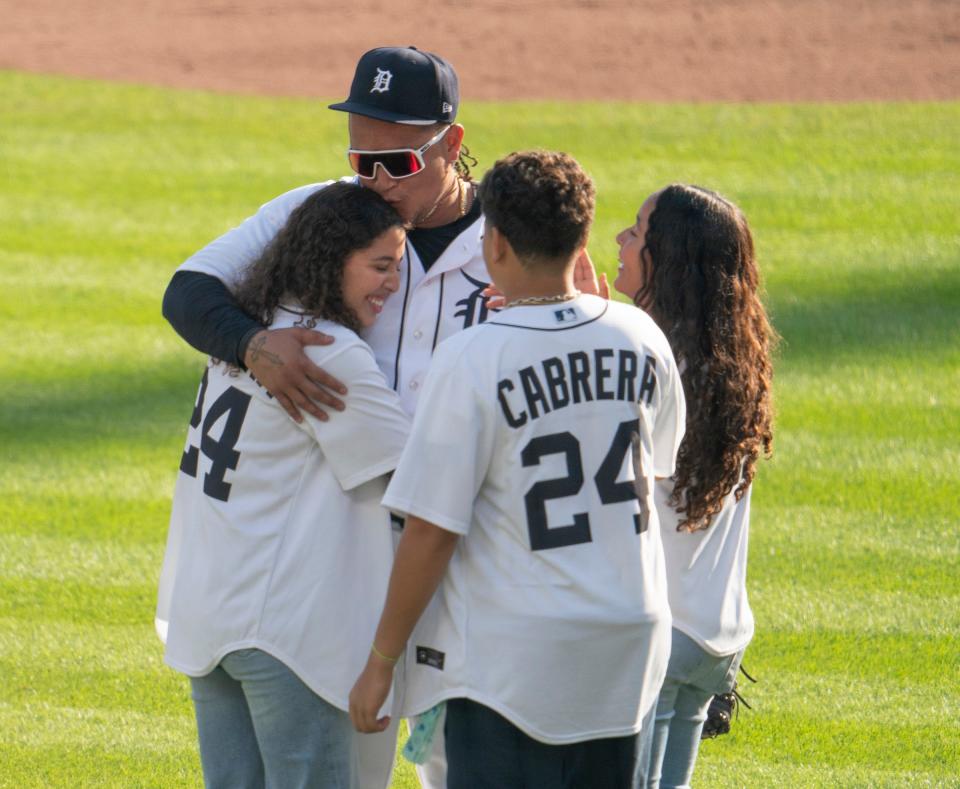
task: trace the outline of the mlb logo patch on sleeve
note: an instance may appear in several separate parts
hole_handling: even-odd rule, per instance
[[[558,323],[565,323],[575,321],[577,318],[577,310],[573,307],[566,307],[554,311],[555,318]]]
[[[416,663],[426,665],[443,671],[444,664],[445,653],[428,647],[418,645],[416,648]]]

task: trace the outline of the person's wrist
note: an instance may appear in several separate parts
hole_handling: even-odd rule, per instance
[[[372,643],[370,651],[371,657],[376,665],[388,668],[391,670],[396,666],[401,656],[400,654],[395,657],[386,654],[378,649],[376,645]]]
[[[261,325],[258,324],[253,326],[244,333],[238,343],[237,350],[237,357],[240,366],[247,370],[248,365],[245,358],[250,344],[254,337],[260,333],[268,330]]]

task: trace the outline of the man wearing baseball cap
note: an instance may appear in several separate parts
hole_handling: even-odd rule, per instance
[[[332,104],[330,108],[395,123],[424,126],[439,123],[453,124],[459,101],[459,89],[457,76],[451,65],[441,57],[412,47],[403,48],[383,47],[371,50],[363,55],[358,63],[348,99],[343,102]]]
[[[408,233],[398,292],[385,301],[378,322],[363,334],[387,380],[399,394],[406,412],[413,414],[433,350],[440,341],[462,329],[484,321],[489,313],[482,293],[490,281],[482,256],[482,219],[467,161],[473,161],[463,145],[464,128],[455,122],[459,101],[459,86],[454,68],[440,56],[411,47],[383,47],[366,52],[359,60],[347,100],[330,107],[348,114],[349,141],[348,160],[353,173],[342,180],[355,180],[390,202],[407,223]],[[187,259],[175,273],[164,295],[163,313],[181,337],[200,351],[248,370],[299,423],[302,411],[319,420],[337,419],[336,411],[351,407],[350,393],[304,355],[303,345],[330,343],[333,339],[306,328],[269,330],[237,308],[230,293],[245,266],[263,252],[290,215],[308,196],[334,181],[325,181],[296,188],[264,204],[259,211]],[[395,725],[380,735],[357,735],[359,754],[357,785],[364,789],[379,789],[389,784],[396,741]],[[440,750],[419,774],[424,785],[436,789],[445,786],[445,761]],[[166,618],[163,602],[158,608],[158,621]],[[329,416],[317,403],[334,412]]]

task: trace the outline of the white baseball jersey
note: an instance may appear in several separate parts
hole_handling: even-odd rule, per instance
[[[585,295],[564,304],[514,307],[442,343],[435,354],[411,436],[383,502],[386,506],[462,535],[441,586],[407,644],[405,712],[416,715],[446,698],[466,697],[492,708],[536,740],[556,744],[635,733],[659,694],[669,653],[670,621],[661,545],[652,493],[654,476],[672,475],[686,415],[679,375],[667,339],[646,314],[633,307]],[[647,493],[642,507],[632,480],[641,473]],[[631,438],[640,436],[640,468],[635,468]]]
[[[398,393],[407,413],[413,413],[433,351],[439,342],[462,329],[483,322],[489,315],[481,294],[490,281],[482,255],[481,245],[483,222],[481,217],[456,237],[426,273],[411,243],[407,244],[402,266],[399,291],[387,301],[375,325],[363,333],[389,383]],[[328,181],[294,189],[264,204],[257,213],[196,253],[181,265],[180,269],[200,272],[215,276],[231,289],[235,288],[244,267],[256,259],[285,223],[289,216],[309,195],[333,182]],[[356,181],[355,177],[340,180]]]
[[[659,513],[667,572],[669,600],[673,618],[673,626],[698,643],[705,651],[718,656],[731,655],[746,647],[752,638],[754,630],[754,618],[747,598],[746,581],[751,485],[738,503],[732,490],[724,499],[721,511],[715,515],[708,530],[689,533],[676,531],[681,516],[667,503],[673,488],[673,480],[659,480],[656,487],[655,499]]]
[[[315,328],[337,338],[331,346],[308,346],[310,358],[347,384],[346,408],[323,423],[308,417],[298,426],[252,376],[221,364],[207,366],[196,402],[177,481],[157,613],[159,631],[166,632],[166,663],[186,674],[200,677],[210,672],[228,652],[246,647],[266,651],[291,668],[313,691],[338,708],[348,710],[348,693],[368,654],[384,599],[393,557],[393,543],[388,512],[380,505],[387,473],[395,467],[408,433],[409,419],[379,368],[369,347],[352,331],[330,321],[320,321]],[[293,326],[301,316],[279,309],[273,327]]]

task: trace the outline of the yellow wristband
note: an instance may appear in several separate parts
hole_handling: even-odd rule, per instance
[[[389,657],[378,650],[375,645],[371,645],[371,652],[375,655],[383,660],[388,662],[392,664],[396,664],[399,660],[400,656],[393,658]]]

